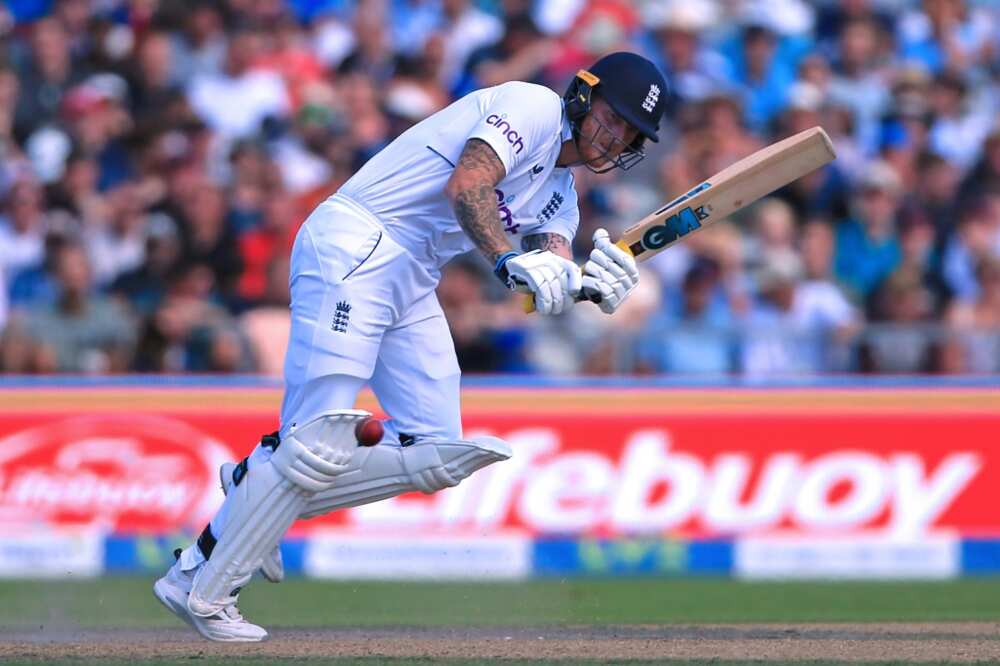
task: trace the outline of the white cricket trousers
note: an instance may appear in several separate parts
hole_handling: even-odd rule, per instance
[[[297,233],[290,261],[291,329],[284,370],[285,388],[280,417],[280,436],[285,437],[292,425],[309,421],[332,410],[353,408],[360,389],[369,382],[382,408],[390,415],[381,446],[400,446],[400,436],[454,441],[462,438],[459,390],[460,372],[449,328],[434,291],[438,280],[386,234],[376,218],[356,202],[336,194],[316,208]],[[230,495],[213,518],[209,529],[214,539],[223,533],[230,508]],[[200,544],[186,549],[181,554],[182,569],[190,570],[206,559]],[[258,444],[247,459],[249,469],[267,463],[274,449]]]
[[[459,387],[460,372],[449,328],[434,291],[438,280],[386,234],[377,219],[356,202],[339,193],[318,206],[298,231],[290,261],[291,329],[284,369],[285,390],[279,423],[283,436],[294,423],[304,423],[329,410],[353,408],[359,389],[368,381],[382,408],[390,415],[383,444],[398,444],[400,434],[450,440],[461,438]]]

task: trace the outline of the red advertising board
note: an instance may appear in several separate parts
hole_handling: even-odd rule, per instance
[[[331,525],[356,527],[370,532],[410,530],[486,534],[517,532],[537,534],[734,536],[777,532],[820,535],[881,531],[910,536],[949,530],[964,536],[1000,535],[1000,443],[1000,410],[992,393],[893,392],[809,392],[648,390],[622,397],[621,392],[539,390],[469,391],[465,397],[467,433],[489,432],[509,439],[516,454],[510,461],[487,468],[455,488],[432,496],[413,494],[299,523],[297,533]],[[76,389],[42,392],[0,390],[0,529],[8,532],[27,525],[87,525],[122,533],[167,533],[198,530],[221,500],[217,482],[218,464],[245,456],[260,435],[275,430],[276,391],[207,392],[138,388],[100,393]]]

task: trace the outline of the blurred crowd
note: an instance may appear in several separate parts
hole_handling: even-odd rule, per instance
[[[669,119],[645,160],[631,171],[601,176],[578,172],[582,222],[573,250],[583,259],[598,225],[617,232],[730,163],[780,138],[821,124],[834,140],[839,160],[645,263],[640,288],[614,318],[584,304],[559,319],[526,316],[476,255],[462,257],[445,270],[439,291],[465,372],[742,374],[746,378],[831,372],[923,373],[1000,371],[1000,4],[958,0],[7,0],[0,22],[0,373],[280,372],[288,325],[288,253],[297,228],[313,208],[400,132],[471,90],[511,80],[533,81],[563,91],[574,73],[608,51],[632,49],[656,61],[670,83]]]

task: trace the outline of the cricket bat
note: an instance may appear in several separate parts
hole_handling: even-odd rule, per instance
[[[783,186],[819,168],[835,159],[835,152],[831,141],[824,130],[817,126],[770,145],[736,162],[626,229],[616,244],[633,255],[639,261],[643,261],[674,245],[693,233],[728,216]],[[528,311],[534,311],[533,297],[528,303]],[[580,300],[587,300],[587,295],[581,295]]]

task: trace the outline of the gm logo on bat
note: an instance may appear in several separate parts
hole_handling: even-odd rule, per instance
[[[634,255],[647,250],[657,250],[700,227],[702,221],[708,218],[711,210],[710,206],[702,205],[694,208],[688,207],[665,219],[662,224],[652,226],[644,233],[640,242],[636,244],[641,247],[631,247]],[[664,211],[682,202],[711,187],[710,183],[706,182],[664,206],[658,212]]]

